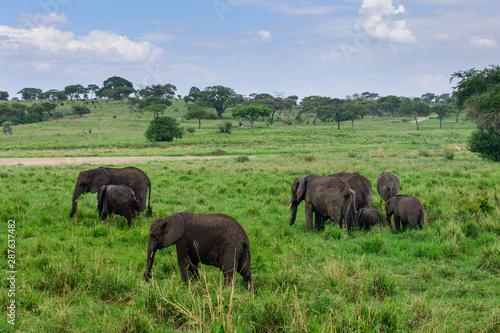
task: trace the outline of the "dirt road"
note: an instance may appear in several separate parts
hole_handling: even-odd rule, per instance
[[[126,164],[131,164],[144,163],[150,161],[165,161],[188,160],[200,160],[234,158],[237,156],[180,156],[176,157],[160,156],[129,156],[125,157],[65,157],[43,158],[0,158],[0,165],[15,165],[19,164],[24,165],[36,165],[40,166],[59,165],[78,165],[82,164],[103,165]]]

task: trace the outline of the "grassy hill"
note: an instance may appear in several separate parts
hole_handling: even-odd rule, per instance
[[[0,157],[175,155],[212,155],[217,148],[231,155],[256,156],[250,159],[156,162],[135,165],[147,173],[152,183],[153,218],[140,214],[129,229],[123,216],[116,216],[103,222],[98,219],[95,195],[85,194],[80,198],[76,216],[70,220],[71,196],[78,172],[95,167],[90,165],[32,166],[7,166],[0,170],[0,219],[4,226],[1,237],[15,236],[16,300],[16,327],[1,320],[0,330],[30,332],[121,332],[207,331],[220,332],[349,332],[353,331],[416,332],[498,332],[500,328],[500,169],[497,164],[482,160],[465,149],[466,140],[474,127],[472,123],[446,118],[440,130],[438,118],[422,122],[418,132],[414,123],[391,117],[357,120],[352,128],[347,121],[339,131],[335,123],[283,126],[278,122],[269,127],[258,121],[254,130],[234,128],[231,134],[222,134],[216,129],[221,120],[203,121],[201,130],[197,130],[197,121],[181,122],[182,127],[195,127],[196,131],[170,143],[148,143],[143,134],[153,115],[143,113],[139,119],[125,104],[110,102],[100,104],[84,117],[66,116],[62,121],[13,126],[13,135],[3,135],[0,144]],[[343,230],[329,223],[323,232],[306,232],[304,205],[300,205],[296,224],[290,227],[287,210],[293,178],[313,173],[324,175],[341,171],[361,173],[372,182],[374,207],[385,217],[383,202],[376,192],[376,178],[383,170],[396,174],[402,183],[400,192],[418,197],[426,208],[426,219],[423,231],[412,230],[399,234],[384,224],[368,232]],[[259,296],[248,293],[240,275],[236,276],[234,286],[223,287],[222,273],[214,267],[200,265],[202,278],[186,287],[181,281],[174,246],[156,254],[152,283],[143,282],[149,227],[151,220],[181,211],[229,214],[240,222],[249,235],[252,253],[252,269]],[[180,121],[185,109],[184,102],[177,102],[166,111]],[[10,301],[9,282],[1,286],[0,301],[6,308]],[[7,227],[8,220],[16,220],[12,234]],[[7,258],[9,247],[6,240],[1,247]],[[238,124],[227,111],[223,119]],[[4,272],[11,270],[6,258],[2,267]]]

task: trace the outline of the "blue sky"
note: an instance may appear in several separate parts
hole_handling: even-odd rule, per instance
[[[11,98],[24,87],[61,90],[69,84],[101,84],[104,80],[115,75],[128,79],[136,87],[169,83],[176,86],[178,94],[185,95],[193,85],[201,89],[214,85],[227,86],[244,95],[263,93],[305,96],[316,95],[343,98],[347,95],[369,91],[382,95],[419,96],[427,92],[439,94],[453,91],[449,80],[452,73],[474,67],[480,69],[500,62],[500,0],[413,0],[400,2],[391,0],[329,1],[323,0],[239,0],[131,1],[23,0],[15,2],[5,1],[0,9],[0,90],[9,92]]]

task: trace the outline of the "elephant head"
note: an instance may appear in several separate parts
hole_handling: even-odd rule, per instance
[[[78,200],[81,194],[88,193],[96,193],[102,185],[107,185],[110,183],[112,176],[106,168],[99,167],[101,168],[92,169],[85,171],[81,171],[78,176],[76,184],[74,190],[72,200],[72,209],[69,217],[73,217],[76,211],[77,205]]]
[[[306,190],[307,178],[305,177],[299,177],[294,180],[294,181],[291,187],[292,195],[291,199],[291,203],[288,210],[292,210],[291,211],[290,225],[293,225],[296,219],[297,211],[298,206],[300,203],[304,198]]]
[[[184,219],[179,214],[175,214],[153,221],[150,227],[150,233],[147,254],[147,267],[144,276],[145,280],[148,281],[154,276],[150,273],[154,262],[154,258],[156,251],[171,246],[184,235],[185,227],[186,227]]]
[[[399,195],[389,199],[386,203],[385,207],[386,209],[386,217],[389,227],[391,226],[391,218],[394,213],[395,208],[397,207],[398,199],[400,197],[405,196],[403,195]]]

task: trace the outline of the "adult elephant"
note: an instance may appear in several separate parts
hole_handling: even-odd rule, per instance
[[[257,293],[252,277],[250,257],[250,244],[248,236],[240,223],[230,216],[223,214],[201,214],[182,212],[152,221],[150,228],[147,256],[147,266],[143,275],[147,282],[152,278],[151,270],[154,262],[154,256],[157,251],[175,244],[176,248],[178,264],[182,281],[188,284],[191,272],[192,278],[199,279],[198,267],[199,263],[218,267],[223,272],[226,286],[231,283],[234,275],[237,271],[248,284],[249,289]]]
[[[134,167],[116,168],[101,167],[79,172],[72,199],[72,209],[70,213],[70,217],[73,217],[76,211],[78,199],[83,193],[95,193],[104,185],[125,185],[131,188],[139,200],[136,207],[137,212],[143,212],[146,208],[146,202],[148,191],[149,189],[148,215],[151,215],[152,211],[150,205],[151,183],[147,175],[140,169]]]
[[[377,181],[377,191],[381,198],[386,202],[391,198],[397,196],[400,187],[400,183],[398,177],[388,172],[383,172],[378,176]]]
[[[358,173],[352,173],[340,172],[342,173],[333,174],[338,176],[347,182],[356,195],[353,204],[355,205],[351,211],[353,213],[357,213],[359,209],[366,208],[370,208],[372,199],[372,187],[371,183],[367,178],[363,176]],[[349,216],[350,221],[355,219],[352,213]]]
[[[349,224],[347,218],[350,208],[355,199],[355,192],[351,189],[346,181],[336,175],[322,176],[311,174],[305,177],[299,177],[295,179],[291,187],[292,194],[290,207],[291,211],[290,225],[294,224],[296,218],[298,206],[302,200],[305,202],[305,211],[307,227],[307,231],[313,230],[313,212],[315,215],[315,226],[318,231],[322,229],[325,218],[330,218],[332,222],[339,224],[342,228],[342,220],[345,220],[348,228],[353,228]]]
[[[386,216],[389,226],[391,226],[391,218],[394,214],[394,223],[397,231],[400,232],[402,227],[404,232],[408,224],[412,229],[423,229],[425,211],[423,205],[419,199],[406,195],[398,195],[391,198],[386,202]]]

